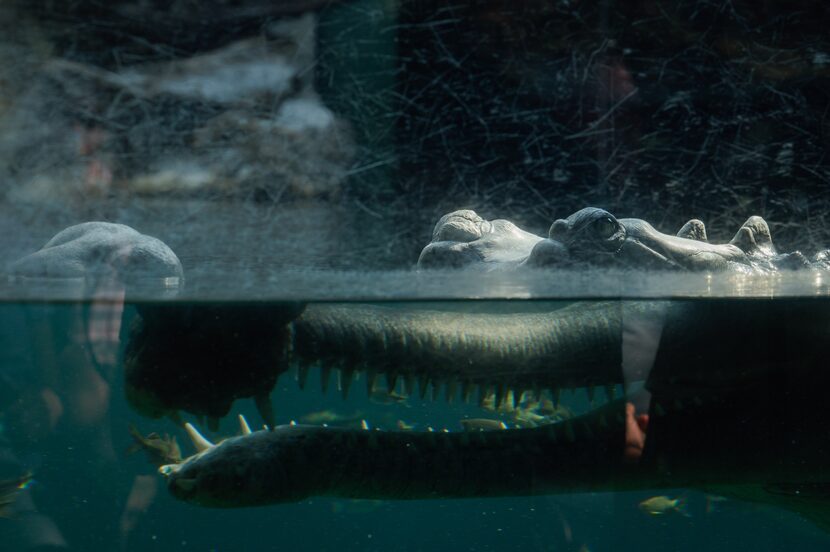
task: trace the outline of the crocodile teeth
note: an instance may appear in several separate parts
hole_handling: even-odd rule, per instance
[[[404,389],[406,396],[410,396],[414,395],[415,387],[415,379],[413,375],[407,374],[404,378]]]
[[[463,401],[466,403],[470,403],[471,396],[473,389],[473,384],[468,380],[462,381],[462,390],[461,392]]]
[[[248,435],[252,433],[252,432],[246,420],[242,414],[238,414],[238,420],[240,428],[241,435]]]
[[[352,383],[354,379],[354,371],[345,369],[342,369],[339,373],[340,376],[339,383],[342,394],[343,399],[347,399],[350,388]]]
[[[447,382],[446,389],[446,395],[445,395],[447,403],[452,403],[454,398],[458,393],[458,385],[456,380],[452,379]]]
[[[554,407],[557,407],[560,401],[561,395],[561,389],[557,388],[551,388],[549,391],[551,396],[551,400]]]
[[[199,433],[199,432],[191,423],[185,423],[185,429],[198,452],[202,452],[216,446],[212,443]]]
[[[506,387],[502,384],[497,384],[495,391],[495,408],[497,409],[502,407],[506,398]]]
[[[430,390],[430,399],[435,402],[439,397],[442,384],[440,380],[432,380],[432,384]]]
[[[512,402],[513,410],[517,409],[522,399],[524,392],[523,390],[515,389],[511,393]]]
[[[297,374],[297,379],[298,385],[301,390],[304,390],[306,383],[309,371],[309,365],[305,363],[300,363],[298,367]]]
[[[391,392],[395,391],[397,384],[398,378],[398,374],[395,372],[387,372],[386,377],[387,389]]]
[[[377,372],[371,370],[366,372],[366,383],[367,395],[371,396],[375,389],[378,377]]]
[[[482,383],[478,385],[478,406],[483,408],[486,403],[488,396],[488,384]]]
[[[323,366],[321,369],[321,390],[324,395],[327,391],[328,387],[331,373],[331,367],[327,366]]]
[[[426,395],[428,386],[429,380],[427,375],[422,375],[418,377],[419,395],[419,399],[424,400]]]

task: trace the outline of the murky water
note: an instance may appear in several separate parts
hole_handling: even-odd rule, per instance
[[[807,259],[830,246],[827,82],[830,59],[824,1],[574,2],[403,2],[391,0],[146,2],[7,2],[0,4],[0,492],[0,551],[467,551],[528,550],[585,552],[826,550],[830,544],[830,495],[826,351],[830,326],[830,275],[817,269],[721,273],[599,270],[414,270],[438,218],[456,209],[473,209],[490,222],[504,218],[541,239],[556,221],[587,206],[601,207],[620,219],[637,216],[670,236],[696,218],[694,237],[725,245],[754,214],[766,219],[778,253],[803,252]],[[65,227],[88,221],[115,221],[164,241],[181,261],[185,276],[122,285],[118,278],[36,279],[7,276],[7,265],[37,250]],[[179,457],[197,456],[184,425],[191,422],[214,443],[239,433],[238,414],[282,445],[299,434],[290,461],[256,473],[232,461],[218,474],[236,474],[240,501],[254,484],[278,496],[273,477],[284,470],[297,485],[338,476],[340,484],[287,503],[216,510],[167,491],[221,490],[220,479],[175,478]],[[340,439],[322,468],[313,445]],[[441,489],[432,500],[400,500],[425,488]],[[353,479],[365,465],[378,470]]]
[[[5,479],[29,470],[34,478],[0,521],[5,542],[18,551],[27,539],[62,541],[79,550],[278,550],[289,546],[301,550],[499,550],[520,547],[537,550],[775,550],[785,546],[817,551],[830,543],[826,532],[789,509],[728,494],[722,470],[754,455],[766,458],[751,478],[774,492],[781,473],[769,454],[789,448],[773,443],[792,430],[793,440],[817,425],[800,425],[799,412],[823,413],[823,407],[805,408],[793,402],[814,395],[799,388],[822,385],[822,377],[803,367],[822,354],[816,349],[804,351],[805,340],[786,328],[813,326],[810,336],[829,331],[830,310],[823,299],[664,302],[644,316],[639,302],[607,301],[607,313],[621,313],[620,351],[619,381],[590,393],[575,380],[557,390],[526,388],[514,408],[509,390],[500,409],[495,405],[497,385],[484,386],[483,398],[476,388],[466,403],[461,386],[437,389],[434,382],[408,390],[402,376],[391,393],[383,373],[369,390],[365,363],[360,365],[350,386],[344,385],[347,371],[333,370],[325,393],[321,392],[322,365],[345,367],[323,349],[299,390],[295,365],[280,375],[271,397],[277,425],[296,422],[373,431],[462,432],[462,419],[501,420],[509,430],[566,423],[623,396],[651,420],[644,437],[662,434],[663,461],[678,468],[679,476],[663,470],[654,485],[623,492],[569,492],[518,497],[420,500],[364,499],[313,496],[293,503],[235,510],[209,509],[175,500],[145,453],[132,451],[131,423],[144,435],[154,432],[176,436],[185,457],[195,452],[182,428],[168,419],[142,417],[125,399],[124,354],[135,334],[138,315],[153,305],[106,301],[3,303],[2,471]],[[381,313],[434,312],[458,317],[460,325],[469,316],[557,315],[602,305],[597,301],[513,301],[366,304]],[[180,412],[214,441],[239,433],[235,415],[243,413],[255,429],[262,423],[252,399],[238,399],[215,432],[208,431],[203,416]],[[177,303],[177,312],[246,312],[246,303]],[[760,441],[748,438],[718,456],[736,438],[734,421],[726,421],[720,434],[714,425],[725,411],[740,417],[746,433],[760,433]],[[681,499],[685,505],[656,516],[639,505],[655,495]],[[678,304],[698,314],[687,323],[690,342],[677,342]],[[805,459],[804,480],[825,482],[811,467],[819,451],[794,449]],[[181,372],[196,387],[206,384],[199,375],[212,373],[208,366],[182,365]],[[705,450],[686,466],[681,440]],[[232,359],[215,359],[242,378],[249,367]],[[222,327],[190,320],[184,330],[208,333]],[[306,306],[305,318],[341,305],[318,303]],[[717,396],[735,398],[732,410],[710,406]],[[690,475],[712,488],[673,486]],[[238,315],[227,317],[230,333],[249,322]],[[772,420],[782,422],[767,432],[757,429]],[[259,308],[278,312],[284,307],[259,304]],[[509,378],[512,368],[507,362],[499,373]],[[680,383],[664,376],[679,369]],[[742,362],[740,357],[753,347],[761,347]],[[686,432],[681,439],[666,438],[674,431]],[[695,359],[693,346],[708,345]],[[724,370],[735,377],[710,378]],[[577,425],[576,440],[595,438],[583,435]],[[747,328],[734,327],[743,316]],[[821,438],[808,446],[826,446]],[[684,377],[697,368],[701,375]],[[724,366],[710,364],[722,357]],[[233,335],[243,342],[251,336]]]

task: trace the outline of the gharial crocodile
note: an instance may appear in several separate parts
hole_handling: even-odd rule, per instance
[[[205,506],[249,506],[299,500],[314,495],[371,498],[477,497],[667,487],[695,487],[752,500],[767,501],[795,509],[823,526],[830,481],[826,466],[830,449],[827,361],[824,344],[830,332],[830,312],[824,300],[757,301],[724,299],[701,301],[582,303],[544,312],[480,314],[362,305],[331,305],[243,307],[224,319],[225,327],[193,324],[205,310],[178,315],[170,306],[158,305],[144,313],[129,342],[125,362],[129,397],[136,408],[154,417],[180,409],[216,417],[226,414],[234,398],[255,395],[262,406],[277,373],[296,363],[301,386],[311,365],[320,365],[324,384],[331,369],[340,370],[344,396],[356,371],[364,372],[370,388],[382,374],[392,389],[400,379],[408,391],[441,388],[466,400],[475,389],[496,394],[496,404],[528,392],[558,394],[559,389],[623,383],[627,349],[632,350],[631,321],[657,321],[659,346],[649,364],[646,387],[653,394],[645,417],[625,397],[579,417],[536,428],[483,432],[399,432],[288,425],[244,434],[213,445],[196,435],[200,453],[162,469],[174,497]],[[729,244],[708,244],[702,222],[690,221],[677,236],[661,234],[639,219],[617,219],[600,209],[586,209],[553,224],[548,239],[531,235],[503,221],[484,221],[468,210],[443,217],[421,258],[421,266],[475,264],[484,267],[557,266],[564,263],[609,263],[678,269],[771,271],[796,267],[826,269],[826,251],[808,259],[799,253],[777,255],[764,220],[752,216]],[[232,351],[268,344],[267,350],[247,352],[253,365],[227,369],[232,362],[215,347],[200,351],[217,334],[250,327],[262,328],[264,319],[274,322],[254,341],[240,340]],[[268,372],[269,381],[251,392],[252,375]]]

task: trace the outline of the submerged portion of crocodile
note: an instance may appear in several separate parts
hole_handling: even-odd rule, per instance
[[[132,405],[146,415],[159,416],[184,410],[216,420],[229,411],[235,398],[254,397],[267,424],[273,425],[268,396],[280,373],[295,366],[301,387],[312,368],[321,370],[324,389],[335,370],[344,397],[359,371],[372,391],[381,377],[388,387],[463,400],[493,396],[495,405],[530,394],[556,399],[563,388],[604,386],[612,398],[638,345],[638,327],[649,327],[655,351],[638,360],[653,400],[637,418],[629,397],[579,417],[531,429],[461,433],[352,430],[305,426],[286,426],[229,439],[215,446],[201,440],[199,454],[164,469],[174,496],[206,506],[246,506],[298,500],[315,495],[373,498],[476,497],[672,486],[724,489],[740,485],[740,494],[781,501],[803,491],[819,503],[830,483],[823,468],[830,445],[823,423],[830,418],[823,393],[830,387],[824,346],[830,333],[830,310],[824,301],[709,300],[661,302],[595,302],[490,312],[349,304],[209,305],[143,304],[125,352],[126,386]],[[444,217],[421,257],[421,267],[469,264],[492,268],[622,265],[630,267],[768,272],[788,267],[822,268],[826,256],[780,255],[775,251],[765,221],[752,216],[729,244],[708,244],[702,223],[690,220],[675,237],[661,233],[640,219],[617,219],[603,210],[588,208],[553,223],[547,239],[531,235],[504,221],[487,222],[470,212]],[[98,259],[72,248],[71,259]],[[47,247],[37,260],[44,263],[51,254]]]
[[[711,300],[629,304],[605,303],[583,307],[583,312],[615,308],[623,320],[618,334],[625,336],[627,320],[662,314],[662,336],[645,385],[653,393],[646,415],[647,427],[638,426],[628,396],[580,416],[530,429],[459,432],[416,432],[349,429],[314,426],[283,426],[230,439],[164,469],[171,494],[182,500],[209,507],[237,507],[296,501],[312,496],[393,499],[457,498],[688,487],[792,508],[820,525],[827,519],[830,479],[825,468],[830,442],[825,426],[830,410],[825,395],[830,383],[823,344],[830,333],[830,306],[825,300]],[[359,349],[367,356],[352,368],[377,376],[392,372],[405,379],[404,371],[381,351],[395,351],[387,339],[371,344],[358,331],[341,333],[342,347],[326,357],[325,348],[293,352],[308,360],[319,354],[315,367],[348,366],[347,361],[336,364],[335,358],[348,359]],[[626,357],[624,336],[607,360],[617,363],[611,371],[600,363],[573,373],[570,382],[612,383],[620,380],[620,361]],[[338,322],[368,306],[330,306]],[[407,332],[424,348],[440,351],[440,342],[422,341],[418,333]],[[453,379],[439,366],[435,369],[450,390]],[[500,373],[521,382],[506,363]],[[470,375],[458,367],[454,377],[464,379]],[[516,350],[509,357],[526,359]]]

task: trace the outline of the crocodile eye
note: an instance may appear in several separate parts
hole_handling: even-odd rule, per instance
[[[609,217],[605,217],[596,221],[594,227],[594,231],[600,238],[605,239],[612,237],[617,230],[617,225],[614,220]]]

